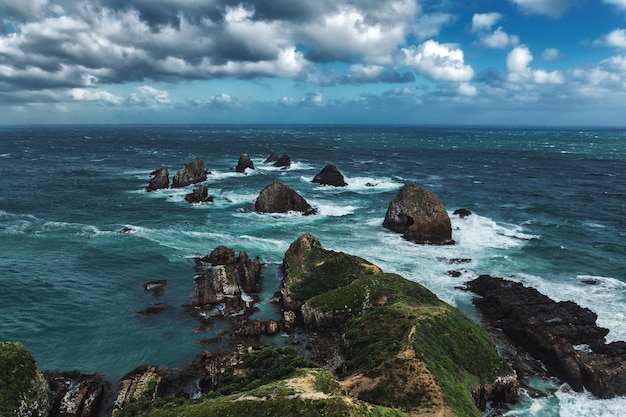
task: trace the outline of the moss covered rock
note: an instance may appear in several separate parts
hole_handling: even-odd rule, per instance
[[[0,344],[0,416],[16,416],[45,417],[49,415],[51,404],[49,387],[43,375],[37,368],[35,360],[28,350],[21,343],[5,342]]]

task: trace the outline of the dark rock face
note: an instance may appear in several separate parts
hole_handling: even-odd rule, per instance
[[[205,170],[204,161],[200,159],[195,161],[184,164],[182,168],[178,170],[174,177],[172,181],[172,188],[180,188],[185,187],[189,185],[198,183],[207,180],[207,171]]]
[[[214,202],[214,198],[208,194],[208,187],[204,186],[200,186],[184,197],[186,201],[192,204],[198,204],[210,202]]]
[[[474,299],[474,303],[493,325],[503,330],[506,335],[536,358],[542,361],[551,373],[569,383],[574,390],[581,391],[584,387],[598,397],[607,398],[626,395],[626,342],[605,343],[605,337],[609,330],[597,326],[595,313],[570,301],[556,302],[534,289],[518,283],[485,275],[478,278],[467,283],[467,289],[483,297]]]
[[[329,185],[338,187],[342,187],[347,185],[342,174],[340,172],[334,164],[328,164],[313,178],[312,182],[324,185]]]
[[[165,189],[169,188],[169,172],[167,167],[164,166],[150,173],[151,178],[146,188],[147,192],[155,191],[161,189]]]
[[[254,169],[254,165],[249,156],[245,153],[240,156],[238,163],[236,167],[236,172],[243,173],[244,173],[246,169]]]
[[[438,245],[453,244],[451,222],[445,208],[434,193],[417,184],[405,184],[396,196],[390,203],[383,223],[383,227],[402,234],[405,239],[419,244],[434,244]]]
[[[141,398],[154,400],[157,396],[158,391],[163,378],[158,372],[155,366],[149,365],[144,365],[132,371],[128,374],[119,379],[119,392],[114,404],[112,417],[116,417],[125,407]]]
[[[291,160],[289,155],[288,154],[284,154],[274,162],[273,166],[278,167],[285,169],[289,168],[291,164]]]
[[[472,214],[473,213],[469,210],[464,208],[459,208],[453,212],[453,215],[458,215],[461,219],[466,217]]]
[[[49,371],[44,374],[50,386],[52,405],[51,416],[74,417],[96,417],[102,415],[110,415],[113,398],[113,386],[105,377],[97,374],[89,375],[83,374],[79,372],[65,372],[61,373]]]
[[[243,250],[236,258],[234,250],[225,246],[219,246],[213,250],[209,256],[198,260],[200,273],[194,280],[194,289],[192,305],[206,312],[219,305],[225,306],[222,312],[225,316],[243,312],[248,306],[243,297],[242,291],[249,294],[256,294],[261,288],[261,274],[262,264],[257,256],[252,262]],[[208,266],[202,269],[202,262],[209,262]]]
[[[286,213],[290,211],[295,211],[300,212],[304,215],[316,214],[316,210],[301,196],[295,191],[278,181],[274,181],[262,190],[255,203],[255,211],[262,213]]]
[[[272,152],[266,159],[264,162],[265,163],[272,163],[278,161],[279,157],[278,156],[275,152]]]

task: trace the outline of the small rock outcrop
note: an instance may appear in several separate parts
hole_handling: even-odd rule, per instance
[[[114,404],[112,417],[120,416],[124,408],[131,404],[140,400],[148,401],[152,401],[156,398],[161,382],[163,378],[157,371],[156,367],[151,365],[144,365],[132,371],[128,374],[119,379],[119,392]]]
[[[97,417],[103,415],[110,415],[113,398],[113,386],[104,376],[96,374],[88,375],[76,371],[70,372],[55,372],[47,371],[45,375],[50,387],[52,395],[52,409],[51,416],[76,417]]]
[[[161,189],[165,189],[169,188],[169,172],[167,167],[164,166],[150,173],[151,178],[145,190],[149,192],[154,191]]]
[[[469,210],[465,208],[459,208],[453,212],[453,215],[457,215],[462,219],[472,214],[473,213]]]
[[[329,185],[337,187],[342,187],[347,185],[343,176],[336,166],[332,164],[328,164],[313,178],[312,182],[324,185]]]
[[[273,163],[277,161],[278,161],[279,157],[278,156],[275,152],[271,152],[271,154],[265,159],[264,163]]]
[[[599,398],[609,398],[626,395],[626,342],[606,343],[605,337],[609,330],[596,326],[597,314],[570,301],[556,302],[535,289],[519,283],[485,275],[466,283],[469,290],[481,296],[473,301],[488,322],[500,329],[512,340],[542,362],[551,373],[565,381],[575,390],[580,391],[585,388]]]
[[[262,190],[255,203],[255,211],[261,213],[286,213],[291,211],[300,212],[304,215],[316,214],[316,210],[301,196],[295,191],[278,181],[274,181]]]
[[[194,280],[194,291],[191,306],[198,308],[206,314],[214,314],[213,308],[220,306],[220,312],[224,315],[231,315],[240,313],[250,306],[244,298],[246,294],[252,295],[261,290],[261,273],[262,265],[258,257],[252,261],[244,250],[236,258],[234,249],[223,246],[218,246],[209,255],[197,260],[197,268],[200,273]]]
[[[156,297],[161,297],[165,294],[165,290],[169,282],[165,279],[161,279],[157,280],[146,282],[142,285],[144,291],[152,293]]]
[[[185,196],[185,200],[191,204],[199,204],[213,202],[215,197],[209,195],[207,186],[202,185],[195,189],[190,193]]]
[[[183,165],[183,167],[176,172],[171,184],[172,188],[181,188],[207,180],[207,172],[205,168],[204,162],[201,158]]]
[[[276,160],[273,164],[273,166],[278,167],[285,169],[289,168],[291,165],[291,160],[289,155],[284,153],[281,157]]]
[[[383,227],[402,234],[405,239],[420,244],[431,244],[440,245],[453,244],[451,221],[444,207],[435,194],[431,191],[415,183],[411,183],[403,186],[395,197],[390,203],[383,223]]]
[[[238,163],[236,167],[236,172],[241,173],[245,173],[246,168],[247,169],[254,169],[254,165],[248,154],[245,153],[240,156]]]

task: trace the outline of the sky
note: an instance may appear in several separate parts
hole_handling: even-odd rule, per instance
[[[626,0],[101,0],[0,0],[0,124],[162,123],[251,124],[382,124],[453,125],[626,126]]]

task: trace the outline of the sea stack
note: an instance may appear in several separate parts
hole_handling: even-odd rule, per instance
[[[440,245],[453,244],[451,222],[449,217],[443,205],[433,192],[415,183],[404,184],[397,195],[390,203],[383,223],[383,227],[402,234],[405,239],[416,243]]]
[[[262,190],[255,203],[255,211],[261,213],[286,213],[290,211],[300,212],[304,215],[316,214],[316,210],[301,196],[295,191],[278,181],[274,181]]]
[[[189,185],[198,183],[207,180],[207,172],[205,169],[204,162],[201,158],[197,160],[184,164],[182,168],[178,170],[174,177],[172,181],[172,188],[180,188],[185,187]]]
[[[348,185],[345,181],[343,176],[336,166],[332,164],[328,164],[313,178],[312,182],[324,185],[329,185],[337,187],[342,187]]]
[[[236,172],[241,173],[245,173],[246,168],[247,169],[254,169],[254,165],[247,153],[245,153],[240,156],[238,163],[236,167]]]

